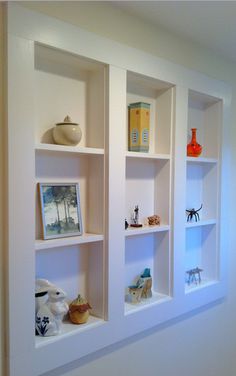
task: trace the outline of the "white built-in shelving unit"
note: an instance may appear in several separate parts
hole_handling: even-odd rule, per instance
[[[161,218],[161,226],[145,226],[139,229],[126,229],[125,252],[125,314],[130,314],[144,307],[148,307],[169,300],[171,296],[171,245],[170,241],[171,227],[171,204],[172,138],[174,115],[174,89],[172,84],[135,73],[127,72],[127,91],[126,95],[127,113],[129,103],[145,102],[150,104],[150,144],[148,153],[126,151],[126,173],[125,200],[126,218],[130,221],[134,207],[138,203],[141,213],[140,221],[144,224],[147,217],[157,213]],[[127,287],[134,284],[145,266],[152,271],[153,284],[152,291],[152,298],[137,305],[131,304],[127,298],[128,292]],[[128,135],[128,120],[127,121],[126,134]],[[125,141],[127,149],[128,136]]]
[[[219,243],[220,203],[219,199],[220,195],[220,174],[221,152],[222,128],[222,101],[212,97],[189,90],[188,103],[188,135],[191,128],[198,128],[198,141],[203,147],[202,157],[196,158],[187,157],[186,180],[186,208],[199,208],[202,204],[202,208],[199,213],[200,217],[200,221],[196,222],[187,222],[186,227],[186,271],[197,266],[203,269],[202,276],[202,281],[200,285],[190,285],[186,284],[185,292],[188,293],[198,289],[206,287],[219,280]]]
[[[222,181],[224,135],[230,100],[230,91],[227,85],[205,76],[58,21],[30,11],[12,3],[7,6],[8,28],[8,107],[9,267],[9,376],[38,376],[126,338],[217,300],[225,295],[225,249],[223,241],[225,236],[222,226],[222,199],[225,188]],[[65,320],[61,334],[54,337],[35,337],[35,307],[34,290],[35,278],[46,278],[66,291],[69,302],[80,293],[87,298],[92,308],[87,324],[76,326]],[[38,188],[38,183],[64,183],[79,182],[83,232],[81,236],[43,240]],[[150,147],[148,153],[128,151],[128,104],[141,101],[150,103]],[[62,121],[66,115],[79,122],[82,132],[82,140],[77,147],[54,145],[52,137],[52,129],[56,123]],[[150,268],[153,281],[151,298],[134,305],[127,298],[128,286],[134,284],[145,268]],[[192,128],[197,128],[197,137],[204,150],[199,158],[186,157],[186,148]],[[142,228],[125,228],[125,218],[130,221],[135,205],[139,205]],[[201,284],[188,284],[186,272],[196,266],[203,270]],[[198,208],[203,204],[199,221],[187,222],[186,208]],[[148,226],[147,217],[157,213],[161,219],[161,226]],[[17,318],[14,310],[17,302]]]

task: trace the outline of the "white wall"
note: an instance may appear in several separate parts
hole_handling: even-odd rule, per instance
[[[162,29],[152,26],[137,18],[126,14],[112,6],[109,1],[26,1],[21,3],[27,7],[44,13],[106,37],[142,50],[182,65],[210,75],[216,78],[220,78],[231,81],[232,72],[234,69],[234,65],[226,62],[224,59],[216,56],[209,50],[179,38],[172,34],[168,33]]]
[[[236,129],[234,125],[236,121],[236,69],[234,64],[214,55],[209,51],[173,36],[164,31],[144,23],[130,16],[125,16],[119,11],[113,9],[109,3],[91,2],[28,2],[24,5],[75,24],[89,30],[149,52],[202,72],[221,80],[229,81],[233,88],[232,121],[229,128],[230,136],[229,148],[231,153],[231,181],[230,200],[232,204],[232,209],[229,213],[229,235],[230,242],[229,263],[229,285],[228,298],[221,303],[174,321],[162,327],[154,329],[129,340],[106,349],[84,359],[79,363],[75,363],[50,373],[46,376],[90,376],[94,375],[103,376],[129,375],[134,376],[186,376],[235,376],[236,364],[235,350],[236,346],[236,322],[235,318],[236,306],[235,290],[236,280],[236,243],[234,225],[236,216],[234,194],[236,186],[236,172],[234,167],[236,160]]]
[[[3,171],[3,136],[2,138],[3,132],[3,62],[2,64],[3,58],[3,8],[0,3],[0,334],[1,332],[0,341],[0,376],[4,376],[3,369],[3,355],[4,351],[3,340],[3,331],[4,326],[2,325],[3,317],[2,313],[3,309],[4,302],[3,297],[3,240],[3,198],[4,197],[3,192],[3,178],[4,180]]]

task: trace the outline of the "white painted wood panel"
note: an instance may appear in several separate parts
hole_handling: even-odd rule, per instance
[[[38,376],[136,334],[221,298],[225,293],[225,263],[222,250],[226,251],[225,235],[222,231],[221,205],[221,161],[222,121],[225,128],[231,91],[226,84],[139,51],[24,9],[14,4],[8,5],[8,83],[9,239],[9,358],[10,376]],[[35,338],[34,327],[35,314],[34,297],[34,276],[49,279],[64,288],[71,300],[79,292],[85,295],[93,307],[91,316],[87,325],[79,327],[64,322],[62,335],[51,338]],[[84,235],[76,237],[43,241],[37,190],[37,182],[72,182],[79,182]],[[127,103],[143,100],[151,102],[151,140],[149,153],[133,153],[127,151]],[[53,144],[51,128],[68,114],[80,123],[84,137],[78,147],[67,147]],[[136,305],[125,300],[128,285],[133,284],[146,267],[150,268],[153,279],[153,297]],[[199,142],[204,146],[202,155],[199,159],[188,158],[185,151],[191,127],[198,128]],[[186,270],[198,266],[204,268],[202,285],[186,285]],[[129,220],[135,205],[140,205],[140,219],[146,225],[141,228],[125,230],[125,218]],[[201,221],[186,223],[186,207],[197,207],[202,203]],[[161,226],[147,226],[146,217],[153,214],[161,215]],[[16,322],[14,311],[16,301],[18,305],[18,315],[21,325]],[[25,297],[19,300],[23,288]]]
[[[34,297],[34,230],[35,226],[34,209],[34,192],[32,178],[34,174],[34,154],[32,144],[34,137],[33,120],[31,110],[34,104],[31,90],[33,79],[33,43],[14,36],[8,36],[8,110],[8,185],[9,189],[8,194],[8,261],[9,265],[8,288],[10,292],[8,301],[9,323],[9,371],[11,376],[15,376],[20,373],[29,376],[33,369],[34,331]],[[21,344],[24,337],[24,345]]]

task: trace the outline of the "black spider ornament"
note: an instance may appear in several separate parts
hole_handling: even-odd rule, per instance
[[[200,220],[200,218],[198,213],[202,208],[202,204],[200,208],[196,210],[193,208],[189,210],[186,210],[187,213],[189,213],[187,217],[187,222],[192,220],[193,216],[196,222],[199,220]]]

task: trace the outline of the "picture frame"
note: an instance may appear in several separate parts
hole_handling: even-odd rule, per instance
[[[79,184],[77,183],[39,183],[40,202],[41,208],[41,213],[43,232],[43,240],[49,239],[83,235],[82,225]]]

